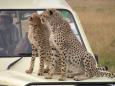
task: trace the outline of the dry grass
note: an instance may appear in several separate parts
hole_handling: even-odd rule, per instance
[[[100,64],[104,65],[108,65],[110,68],[110,70],[115,72],[115,0],[67,0],[74,10],[76,10],[83,26],[86,33],[88,39],[93,50],[93,52],[97,53],[98,54],[100,58],[99,57]]]

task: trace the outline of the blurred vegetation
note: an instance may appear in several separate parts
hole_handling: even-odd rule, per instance
[[[77,13],[80,19],[82,24],[87,37],[91,46],[91,49],[92,47],[94,53],[98,54],[99,58],[99,65],[104,65],[108,66],[110,71],[115,72],[115,0],[67,0],[70,5]]]

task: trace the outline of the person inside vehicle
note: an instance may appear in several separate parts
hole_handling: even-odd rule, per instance
[[[13,23],[13,18],[9,15],[8,14],[6,11],[2,11],[1,13],[0,11],[0,56],[8,56],[13,55],[13,53],[17,43],[19,42],[19,36],[18,29]]]
[[[32,51],[32,48],[28,38],[28,34],[27,31],[24,37],[24,38],[21,39],[17,45],[14,52],[14,55],[18,55],[19,56],[24,55],[28,56],[31,55]]]

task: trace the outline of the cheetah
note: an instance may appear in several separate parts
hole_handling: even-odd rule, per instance
[[[83,45],[81,44],[71,29],[71,28],[68,22],[65,20],[64,19],[60,12],[54,9],[47,9],[47,10],[43,12],[40,16],[40,17],[42,24],[46,25],[47,26],[50,33],[50,39],[49,39],[58,51],[60,55],[59,57],[61,62],[61,78],[60,76],[59,80],[65,80],[67,76],[67,69],[73,67],[72,71],[74,71],[74,69],[81,68],[85,73],[83,74],[85,75],[80,77],[75,75],[73,78],[75,79],[73,80],[82,80],[90,78],[95,76],[98,77],[106,77],[111,78],[115,77],[115,75],[114,74],[107,71],[103,71],[99,70],[100,68],[96,66],[96,61],[90,53],[84,49]],[[52,63],[50,60],[50,66],[51,66],[48,73],[47,79],[51,79],[54,73],[53,69],[54,70],[55,70],[54,65],[56,63]],[[54,58],[49,59],[51,60]]]
[[[47,73],[49,70],[49,65],[48,67],[49,63],[49,60],[52,55],[54,58],[53,62],[54,60],[56,64],[55,63],[55,67],[56,71],[55,69],[55,74],[59,74],[60,72],[60,68],[59,70],[60,66],[60,60],[56,57],[59,57],[59,54],[55,47],[52,45],[50,45],[49,36],[49,32],[47,27],[42,24],[39,16],[37,13],[33,13],[29,18],[28,20],[29,24],[28,38],[30,43],[31,43],[32,47],[32,56],[29,69],[25,71],[25,72],[29,74],[32,73],[34,67],[35,59],[38,55],[39,52],[40,54],[40,56],[39,56],[41,60],[40,61],[40,66],[41,64],[40,68],[41,67],[39,71],[41,72],[37,74],[39,75],[43,75],[43,68],[45,63],[47,67],[46,68],[45,70],[44,68],[44,73]]]
[[[47,50],[46,48],[50,49],[49,48],[49,46],[50,46],[52,52],[48,51],[46,52],[48,56],[47,57],[48,57],[46,61],[46,53],[45,55],[44,53],[44,57],[43,59],[47,62],[41,61],[41,63],[39,64],[43,65],[41,69],[44,70],[42,69],[44,65],[42,64],[47,63],[47,65],[48,65],[49,62],[48,61],[50,53],[51,53],[51,55],[56,59],[52,61],[55,61],[56,65],[55,63],[55,74],[60,74],[60,65],[59,52],[52,46],[48,45],[50,44],[45,44],[48,43],[49,41],[49,35],[48,28],[41,24],[39,16],[37,13],[33,13],[31,17],[29,17],[28,22],[29,20],[29,25],[30,27],[28,33],[28,38],[30,42],[32,45],[32,56],[30,66],[28,70],[26,70],[26,73],[30,73],[28,74],[32,73],[34,66],[35,59],[37,56],[39,51],[40,54],[40,48],[37,46],[41,46],[42,48],[42,43],[41,45],[42,39],[47,41],[44,41],[45,43],[43,43],[44,48],[43,49]],[[49,71],[49,67],[47,66],[47,67],[48,68],[44,69],[45,74],[46,73]],[[101,68],[99,68],[105,70],[105,67]],[[42,73],[39,73],[39,75],[42,75]],[[68,69],[69,72],[68,73],[71,71]],[[41,36],[38,35],[42,34],[41,35]],[[45,38],[40,38],[43,37]]]
[[[47,30],[45,25],[42,24],[39,16],[37,13],[33,13],[28,19],[29,26],[28,35],[29,42],[31,43],[32,47],[32,56],[29,69],[24,72],[31,74],[29,73],[32,73],[34,66],[35,59],[38,54],[39,54],[40,60],[40,67],[38,73],[38,75],[43,75],[43,74],[46,70],[47,72],[49,68],[48,67],[48,59],[50,59],[51,55],[51,50],[49,40],[49,35],[48,30]],[[47,67],[44,71],[44,60],[47,66]]]

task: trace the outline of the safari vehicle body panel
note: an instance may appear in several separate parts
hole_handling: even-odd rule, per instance
[[[11,85],[15,85],[22,86],[29,83],[34,82],[58,82],[58,80],[57,76],[53,76],[56,78],[50,80],[46,79],[45,80],[43,76],[37,76],[37,72],[39,67],[38,68],[39,62],[39,58],[36,59],[35,66],[33,73],[30,75],[25,73],[25,71],[29,66],[31,57],[22,57],[24,58],[20,57],[0,57],[0,84]],[[94,56],[89,44],[87,40],[86,36],[80,23],[79,19],[77,15],[66,2],[65,0],[1,0],[0,6],[0,10],[30,10],[28,9],[33,10],[37,9],[39,10],[51,8],[59,9],[63,9],[67,10],[71,12],[74,18],[80,33],[82,40],[83,41],[86,48],[90,53]],[[82,81],[83,82],[101,82],[102,79],[102,82],[104,82],[108,81],[113,82],[113,80],[105,78],[101,79],[101,78],[97,79],[99,78],[94,78],[90,79]],[[16,63],[8,70],[8,68],[12,62],[13,62],[19,59],[19,58],[23,58],[21,60]],[[66,80],[66,81],[63,82],[76,82],[76,81],[69,79]]]

